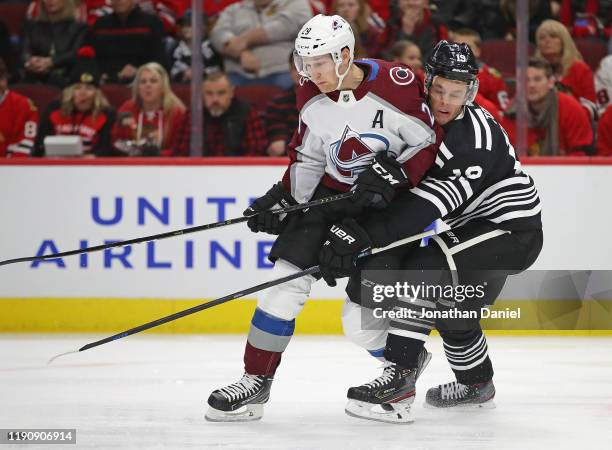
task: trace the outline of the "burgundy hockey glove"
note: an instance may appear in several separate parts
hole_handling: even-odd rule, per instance
[[[248,227],[254,232],[265,232],[276,235],[280,234],[286,214],[272,214],[269,210],[282,208],[297,204],[297,202],[284,188],[282,182],[278,182],[263,196],[259,198],[248,208],[243,213],[243,215],[251,218],[247,222]]]
[[[355,193],[352,199],[358,206],[367,207],[371,207],[381,209],[386,208],[394,197],[396,188],[408,182],[408,177],[400,163],[393,157],[387,156],[385,152],[379,152],[375,157],[371,166],[367,169],[358,175],[354,189]]]
[[[340,278],[351,275],[356,268],[356,259],[358,254],[371,247],[371,241],[365,230],[352,218],[347,218],[340,224],[333,224],[328,234],[328,238],[323,245],[319,253],[319,260],[320,270],[322,277],[329,286],[336,286],[335,278]]]

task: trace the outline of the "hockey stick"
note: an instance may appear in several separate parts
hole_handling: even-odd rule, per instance
[[[255,215],[244,216],[227,220],[168,232],[101,245],[58,253],[46,255],[30,257],[24,257],[0,261],[0,266],[23,262],[30,262],[64,257],[86,253],[90,253],[112,248],[141,243],[155,240],[159,240],[222,227],[247,221]],[[272,210],[272,214],[284,214],[319,206],[329,203],[349,198],[354,195],[354,191],[351,191],[283,208]]]
[[[80,352],[126,337],[161,325],[192,314],[265,289],[308,275],[319,272],[319,266],[314,266],[302,271],[257,285],[196,306],[161,318],[138,326],[122,332],[88,344],[76,350],[59,354],[51,358],[47,364],[51,363],[56,359],[62,356]],[[361,258],[383,252],[436,234],[435,230],[431,230],[394,242],[384,247],[365,250],[356,257]]]

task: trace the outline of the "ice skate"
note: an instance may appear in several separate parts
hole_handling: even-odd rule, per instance
[[[240,422],[253,421],[261,419],[263,415],[263,405],[268,401],[273,377],[261,375],[252,375],[245,373],[239,381],[222,388],[213,391],[208,399],[209,408],[205,416],[206,420],[216,422]]]
[[[414,401],[416,381],[431,359],[431,354],[424,349],[419,356],[418,367],[414,369],[404,368],[392,363],[387,363],[381,376],[370,382],[360,386],[349,388],[347,395],[349,400],[345,408],[345,412],[352,417],[391,423],[410,423],[414,420],[411,414],[411,406]]]
[[[432,388],[430,388],[427,392],[424,406],[430,408],[451,408],[474,409],[489,409],[496,408],[493,399],[495,395],[495,388],[492,381],[470,385],[465,385],[455,381]]]

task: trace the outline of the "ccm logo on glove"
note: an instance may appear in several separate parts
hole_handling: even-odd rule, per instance
[[[352,244],[355,242],[355,238],[347,234],[344,230],[334,224],[330,229],[331,233],[332,233],[337,236],[343,240],[349,242],[347,243]]]
[[[388,182],[389,184],[394,185],[400,184],[400,181],[396,179],[388,172],[386,170],[379,162],[375,161],[373,165],[372,163],[372,168],[377,174],[381,176],[381,178]]]

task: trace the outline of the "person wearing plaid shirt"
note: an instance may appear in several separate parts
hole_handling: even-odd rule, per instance
[[[204,108],[203,156],[265,156],[268,142],[263,124],[257,111],[247,103],[234,96],[234,88],[225,72],[215,72],[205,78],[202,87],[202,93]],[[178,151],[180,155],[188,155],[191,124],[191,120],[186,120],[181,135]]]

